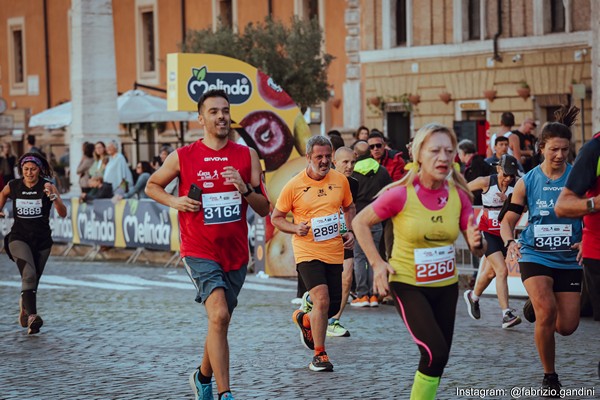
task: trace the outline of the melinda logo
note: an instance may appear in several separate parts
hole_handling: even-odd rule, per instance
[[[242,104],[248,100],[252,93],[252,84],[249,78],[243,74],[232,72],[208,72],[207,67],[205,66],[199,68],[192,68],[192,75],[189,80],[187,86],[188,95],[196,103],[202,95],[209,90],[218,89],[224,90],[228,95],[231,104]]]

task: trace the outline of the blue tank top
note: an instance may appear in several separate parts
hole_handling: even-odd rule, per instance
[[[576,260],[577,252],[571,249],[572,244],[582,241],[582,224],[581,219],[567,218],[560,218],[555,215],[554,208],[557,200],[566,183],[568,176],[572,168],[569,164],[564,174],[558,180],[551,180],[546,177],[538,165],[523,177],[526,188],[527,206],[529,211],[528,224],[520,237],[522,258],[518,261],[537,263],[551,268],[570,269],[581,269]]]

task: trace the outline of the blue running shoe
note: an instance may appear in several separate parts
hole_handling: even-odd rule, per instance
[[[221,400],[234,400],[234,398],[231,392],[226,392],[221,396]]]
[[[199,380],[198,375],[199,377],[199,370],[197,367],[192,373],[189,378],[190,385],[194,392],[195,396],[195,400],[214,400],[212,386],[212,381],[207,384],[202,384]]]

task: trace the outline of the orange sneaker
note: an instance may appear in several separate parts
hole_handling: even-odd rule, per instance
[[[305,314],[302,310],[295,310],[292,318],[294,323],[296,324],[300,331],[301,342],[306,348],[310,350],[314,350],[314,343],[312,335],[312,331],[311,328],[307,328],[303,326],[303,318]]]
[[[354,307],[369,307],[369,297],[370,296],[366,295],[359,298],[354,299],[351,303],[350,305]]]
[[[378,307],[379,304],[378,297],[374,295],[372,295],[369,299],[369,306],[372,307]]]

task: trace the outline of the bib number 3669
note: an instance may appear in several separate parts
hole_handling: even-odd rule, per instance
[[[451,245],[434,248],[418,249],[414,249],[415,263],[415,274],[416,284],[426,284],[444,281],[453,278],[455,274],[455,259],[454,246]]]

